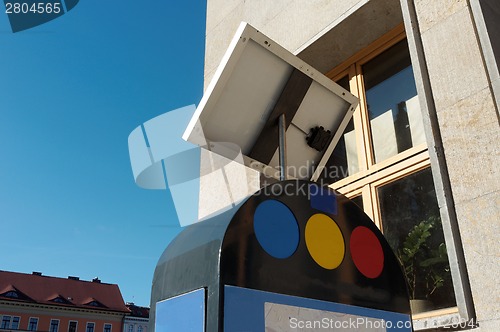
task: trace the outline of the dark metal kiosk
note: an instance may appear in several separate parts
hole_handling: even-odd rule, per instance
[[[185,331],[412,331],[410,305],[402,269],[382,234],[358,205],[319,182],[329,166],[335,147],[342,137],[358,100],[345,90],[253,28],[243,23],[183,134],[184,143],[189,142],[197,147],[175,157],[159,156],[161,150],[154,146],[151,138],[164,135],[160,127],[146,123],[144,131],[159,133],[151,136],[147,145],[139,127],[129,139],[144,158],[133,164],[135,179],[163,179],[163,173],[171,186],[196,183],[197,192],[173,203],[187,207],[189,212],[203,210],[206,203],[212,210],[204,210],[203,218],[180,225],[190,224],[168,246],[157,264],[153,280],[150,323],[156,332]],[[180,156],[198,156],[173,166]],[[155,177],[142,171],[152,165],[151,170],[158,170]],[[219,188],[228,188],[226,204]],[[195,176],[186,176],[186,169],[195,169]],[[169,178],[173,173],[182,174],[176,179]],[[208,196],[208,200],[194,198]]]
[[[338,330],[351,331],[411,331],[410,307],[405,280],[395,256],[381,233],[368,216],[353,202],[329,189],[308,181],[289,180],[270,185],[245,201],[242,205],[203,222],[189,226],[175,238],[162,255],[155,272],[152,293],[152,303],[156,303],[155,332],[174,331],[298,331],[300,327],[305,331]]]

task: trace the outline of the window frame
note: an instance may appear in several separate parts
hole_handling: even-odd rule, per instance
[[[1,295],[8,298],[16,299],[19,299],[20,296],[19,296],[18,292],[14,290],[10,290],[5,293]]]
[[[70,332],[71,323],[75,323],[75,332],[79,331],[78,330],[78,321],[74,320],[70,320],[68,323],[68,330],[66,331]]]
[[[38,329],[39,317],[29,317],[27,329],[27,331],[38,331]],[[34,330],[30,329],[32,321],[32,320],[36,320],[35,324],[33,325],[35,325],[35,329]]]
[[[10,329],[13,330],[19,330],[19,328],[21,321],[21,317],[19,316],[12,316],[10,325]],[[17,319],[17,326],[14,328],[13,324],[15,319]]]
[[[84,331],[88,332],[95,332],[95,326],[96,326],[95,322],[87,322],[86,325],[86,330]],[[89,330],[89,326],[92,326],[92,330],[90,331]]]
[[[103,326],[103,332],[107,332],[112,332],[112,324],[110,323],[105,323]],[[107,331],[106,328],[108,326],[109,326],[109,330]]]
[[[363,209],[379,228],[382,229],[382,223],[380,211],[380,202],[377,191],[379,187],[410,175],[421,170],[432,167],[428,146],[428,142],[419,144],[375,164],[374,152],[372,148],[372,138],[362,71],[362,66],[401,41],[407,38],[403,23],[402,23],[389,32],[327,73],[326,76],[335,81],[339,80],[348,74],[350,92],[358,97],[360,101],[353,115],[354,126],[357,148],[359,171],[331,184],[329,186],[349,198],[357,196],[361,194],[363,199]],[[412,315],[414,321],[419,320],[426,320],[437,316],[451,315],[455,319],[460,319],[458,299],[457,306],[429,311]],[[454,277],[453,282],[455,290],[455,298],[457,295],[456,287],[464,288]],[[449,240],[445,233],[445,240],[448,245]],[[450,261],[454,255],[448,254]]]
[[[59,332],[60,320],[58,319],[51,319],[50,321],[49,328],[49,332]],[[57,326],[56,327],[55,330],[52,329],[53,325]],[[57,324],[53,324],[53,322],[57,322]]]
[[[10,323],[12,316],[8,315],[2,315],[1,318],[0,325],[0,329],[6,329],[4,330],[10,329]],[[8,317],[8,323],[5,325],[4,326],[5,318]]]
[[[393,167],[397,167],[400,162],[426,151],[428,151],[427,144],[423,143],[412,147],[380,162],[375,163],[372,147],[372,142],[370,124],[367,111],[366,95],[363,87],[364,83],[361,67],[365,64],[388,49],[407,38],[402,23],[394,29],[367,47],[327,73],[326,76],[335,81],[340,79],[348,75],[351,92],[359,98],[359,103],[353,115],[354,125],[356,137],[359,171],[330,185],[332,188],[344,193],[349,192],[341,189],[344,187],[352,184],[369,176],[375,175],[386,168]]]

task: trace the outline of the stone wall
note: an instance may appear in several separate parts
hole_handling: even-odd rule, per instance
[[[473,302],[481,330],[491,331],[500,326],[500,291],[496,285],[500,274],[499,262],[500,252],[499,240],[500,228],[500,171],[497,166],[500,162],[500,131],[497,110],[477,36],[469,5],[466,0],[415,0],[414,5],[418,22],[418,33],[422,44],[440,136],[450,184],[452,196],[471,287]]]
[[[332,22],[367,2],[367,0],[344,0],[340,1],[318,0],[303,1],[299,0],[255,0],[251,1],[239,0],[208,0],[207,6],[206,48],[205,63],[205,87],[207,86],[216,69],[234,34],[241,21],[247,22],[256,28],[288,50],[293,52],[323,30],[329,27]]]

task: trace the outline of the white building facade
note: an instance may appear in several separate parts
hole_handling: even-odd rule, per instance
[[[123,332],[148,332],[149,316],[149,308],[137,306],[132,303],[127,303],[126,306],[130,310],[130,314],[124,318],[123,325]]]

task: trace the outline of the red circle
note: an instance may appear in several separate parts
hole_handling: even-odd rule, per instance
[[[377,278],[382,272],[384,265],[384,253],[380,242],[375,234],[369,228],[362,226],[358,226],[352,232],[350,240],[350,249],[352,260],[359,271],[368,278]]]

